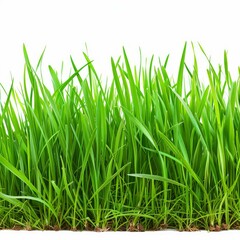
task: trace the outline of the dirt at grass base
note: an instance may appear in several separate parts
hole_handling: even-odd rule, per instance
[[[139,223],[134,225],[131,221],[128,225],[129,226],[124,226],[120,227],[117,231],[141,232],[148,231],[157,231],[166,230],[168,229],[180,231],[191,232],[203,230],[211,231],[212,232],[216,232],[228,230],[240,230],[240,223],[236,223],[230,227],[230,226],[224,223],[221,226],[217,225],[211,226],[210,225],[208,229],[198,227],[193,225],[182,229],[178,229],[170,226],[170,227],[166,224],[160,224],[159,227],[155,228],[145,229],[143,225]],[[31,226],[27,225],[25,226],[15,225],[11,228],[4,228],[0,227],[0,230],[14,230],[18,231],[23,230],[32,231],[36,230],[57,231],[63,230],[76,231],[92,231],[99,232],[116,231],[109,226],[101,228],[102,227],[95,227],[89,226],[91,225],[87,223],[84,229],[76,228],[78,227],[72,228],[69,226],[64,226],[60,227],[57,225],[52,226],[48,225],[44,226],[44,228],[43,229],[33,228]]]

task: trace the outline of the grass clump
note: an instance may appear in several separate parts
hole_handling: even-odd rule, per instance
[[[206,73],[209,82],[205,87],[199,79],[197,59],[193,50],[194,61],[191,67],[185,63],[186,44],[182,54],[177,78],[173,81],[167,73],[168,57],[163,64],[155,65],[153,57],[147,66],[131,67],[124,48],[122,59],[111,60],[113,81],[105,87],[97,74],[91,61],[85,53],[86,64],[79,70],[71,57],[73,73],[66,81],[60,80],[58,73],[49,65],[49,72],[51,77],[53,90],[47,88],[40,76],[39,69],[42,59],[42,55],[35,70],[32,66],[24,46],[25,68],[24,77],[20,91],[15,90],[13,84],[7,93],[2,86],[1,93],[6,93],[6,100],[1,103],[0,120],[0,228],[13,228],[17,226],[28,229],[66,229],[125,230],[138,231],[168,227],[188,230],[203,229],[218,230],[238,226],[240,219],[240,177],[240,131],[239,78],[233,82],[229,71],[226,51],[224,55],[224,66],[215,69],[206,56],[209,66]],[[88,70],[87,78],[83,78],[80,71],[84,68]]]

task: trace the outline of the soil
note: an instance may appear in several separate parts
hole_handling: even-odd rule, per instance
[[[73,228],[68,227],[70,226],[63,226],[61,227],[57,225],[51,226],[45,226],[43,230],[58,231],[63,230],[76,231],[80,231],[84,230],[89,231],[102,232],[113,231],[110,226],[104,227],[103,228],[97,227],[94,228],[87,223],[85,223],[85,229]],[[190,226],[178,231],[183,231],[190,232],[202,230],[207,230],[215,232],[232,229],[233,230],[240,230],[240,223],[236,223],[230,228],[228,224],[223,223],[221,226],[217,225],[211,226],[207,229],[200,228],[196,226]],[[123,226],[118,229],[118,231],[140,232],[147,231],[156,231],[168,229],[170,227],[166,224],[162,224],[157,228],[152,229],[148,229],[146,230],[143,225],[139,223],[135,224],[131,221],[128,226]],[[24,230],[30,231],[34,230],[38,230],[33,228],[29,225],[27,225],[24,227],[20,225],[15,225],[11,228],[0,228],[0,230],[17,230],[15,231]]]

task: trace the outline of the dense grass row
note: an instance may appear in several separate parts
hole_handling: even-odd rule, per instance
[[[61,81],[56,71],[49,66],[54,91],[50,91],[45,85],[38,72],[42,59],[42,55],[35,70],[31,64],[24,46],[24,54],[26,65],[21,91],[14,89],[13,84],[7,93],[2,87],[1,94],[6,94],[6,101],[1,103],[0,124],[0,228],[9,228],[16,226],[39,229],[63,228],[72,229],[128,229],[132,230],[155,229],[167,226],[181,229],[202,228],[206,229],[218,225],[224,228],[235,227],[240,223],[240,183],[239,179],[240,169],[240,96],[239,79],[233,81],[228,70],[227,53],[224,54],[224,65],[214,69],[210,61],[206,72],[209,82],[206,87],[198,76],[198,66],[194,51],[194,63],[186,65],[185,60],[186,48],[185,44],[180,63],[178,75],[173,82],[166,71],[168,59],[161,64],[155,65],[153,57],[147,66],[131,67],[124,49],[122,58],[115,61],[111,60],[113,77],[113,81],[105,86],[98,76],[89,58],[85,54],[86,64],[82,67],[88,70],[88,76],[83,78],[79,69],[71,58],[74,73],[65,81]]]

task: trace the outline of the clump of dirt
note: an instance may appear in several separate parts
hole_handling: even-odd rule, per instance
[[[178,229],[168,225],[167,223],[162,223],[157,226],[151,226],[150,228],[146,228],[142,223],[138,222],[134,222],[133,220],[129,220],[129,222],[124,222],[119,224],[121,225],[116,229],[113,224],[115,224],[111,221],[109,222],[104,226],[93,226],[90,222],[86,221],[84,222],[84,226],[82,227],[78,226],[74,227],[69,226],[67,223],[62,224],[61,226],[56,224],[54,225],[45,225],[42,230],[58,231],[62,230],[77,231],[82,231],[82,230],[99,232],[116,231],[142,232],[145,231],[159,231],[167,229],[175,229],[175,230],[191,232],[202,230],[206,230],[203,226],[201,227],[197,225],[193,225],[185,226],[185,228]],[[213,225],[210,225],[207,230],[215,232],[232,229],[240,229],[240,222],[235,222],[235,223],[231,225],[231,226],[225,223]],[[29,223],[25,223],[25,225],[16,224],[11,227],[10,230],[17,230],[15,231],[24,230],[30,231],[35,230],[39,230],[39,228],[32,227]],[[9,229],[2,226],[0,230],[5,229]]]
[[[227,224],[223,223],[220,227],[219,225],[211,226],[209,227],[209,231],[213,231],[217,232],[223,230],[228,230],[229,228],[229,226]]]
[[[128,229],[127,230],[127,231],[134,232],[141,232],[145,231],[145,230],[142,224],[139,223],[135,224],[132,222],[130,222],[129,225]]]
[[[199,231],[200,229],[196,226],[189,226],[185,228],[184,231],[190,232]]]

